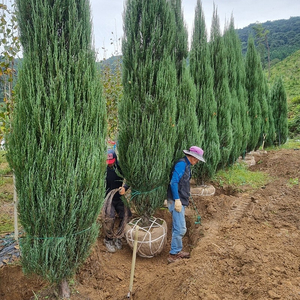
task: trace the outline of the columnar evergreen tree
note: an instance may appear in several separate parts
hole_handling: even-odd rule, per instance
[[[276,79],[272,88],[271,95],[271,101],[273,109],[273,113],[275,130],[276,135],[275,142],[278,145],[284,144],[287,140],[288,136],[288,119],[287,112],[288,114],[287,102],[287,98],[282,79],[281,77],[276,78]]]
[[[87,257],[91,246],[98,236],[98,226],[96,222],[104,196],[105,150],[106,123],[105,116],[105,103],[101,95],[101,87],[97,75],[93,45],[89,2],[85,0],[59,0],[55,1],[41,0],[17,0],[18,16],[21,43],[23,47],[23,61],[18,80],[16,106],[13,117],[12,132],[9,139],[8,160],[15,173],[17,190],[19,201],[19,216],[25,235],[20,242],[22,253],[22,265],[26,272],[39,274],[52,282],[60,283],[62,288],[61,297],[69,297],[69,291],[66,279],[72,277],[77,268]]]
[[[152,1],[136,0],[127,0],[124,15],[124,34],[122,46],[123,60],[123,76],[124,98],[120,104],[119,113],[119,156],[124,176],[132,190],[132,202],[137,212],[142,218],[143,222],[147,223],[157,208],[161,206],[166,195],[166,191],[172,164],[176,134],[176,100],[175,96],[177,80],[174,54],[176,25],[174,15],[169,1],[163,0]]]
[[[177,86],[176,91],[177,109],[176,122],[177,136],[175,146],[175,152],[174,159],[175,161],[183,155],[182,151],[193,145],[201,145],[202,137],[202,132],[198,128],[198,121],[196,113],[196,89],[188,68],[186,60],[188,53],[188,35],[183,16],[181,5],[181,0],[172,0],[173,9],[175,14],[175,21],[177,26],[175,42],[175,54],[177,74]]]
[[[258,93],[259,97],[258,98],[260,103],[261,111],[261,124],[260,137],[256,146],[255,149],[259,149],[260,146],[263,145],[269,132],[269,117],[268,98],[267,100],[268,92],[268,85],[265,84],[265,77],[266,77],[263,71],[261,62],[259,59],[256,69],[256,71],[258,75],[258,86],[257,84]]]
[[[240,154],[244,157],[246,153],[247,144],[249,139],[250,131],[250,119],[248,113],[249,112],[247,92],[246,90],[245,83],[246,79],[245,64],[244,58],[242,54],[242,48],[241,41],[236,33],[234,36],[233,42],[235,46],[234,48],[236,51],[236,58],[237,62],[236,65],[236,86],[237,98],[239,102],[240,106],[240,112],[242,131],[243,132],[242,139]]]
[[[269,126],[268,133],[267,133],[265,141],[264,146],[270,146],[274,145],[275,137],[275,126],[274,122],[273,109],[271,99],[271,93],[266,76],[264,76],[264,81],[266,96],[267,101],[268,105],[268,114]]]
[[[247,152],[254,150],[258,144],[261,134],[262,121],[261,118],[261,108],[259,99],[260,93],[258,88],[259,84],[259,76],[257,70],[257,68],[260,62],[260,59],[255,48],[254,41],[253,37],[251,35],[248,40],[248,44],[245,63],[246,78],[246,82],[245,84],[248,96],[248,103],[250,123],[251,128],[249,138],[247,145]]]
[[[225,28],[224,37],[224,41],[226,52],[227,61],[228,67],[228,80],[232,103],[231,115],[231,119],[233,138],[233,143],[230,154],[229,159],[229,164],[233,164],[239,156],[241,152],[243,139],[243,130],[241,118],[241,106],[246,103],[239,100],[244,100],[238,98],[237,91],[238,84],[237,83],[238,62],[237,58],[238,52],[236,40],[236,33],[234,27],[234,21],[232,16],[229,26]]]
[[[228,164],[233,142],[233,137],[231,119],[232,102],[228,82],[228,68],[224,43],[224,39],[221,35],[219,20],[217,13],[217,9],[214,7],[211,30],[210,51],[214,77],[214,88],[215,98],[217,102],[217,127],[220,144],[220,161],[218,167],[222,168]]]
[[[203,147],[205,154],[206,164],[196,164],[196,178],[206,180],[210,178],[215,174],[220,158],[220,149],[219,138],[217,128],[217,104],[215,100],[213,89],[213,74],[209,49],[207,41],[207,35],[204,16],[201,1],[198,0],[195,10],[195,17],[190,56],[190,70],[196,86],[196,111],[198,119],[198,123],[199,131],[203,130],[204,135],[203,142]]]

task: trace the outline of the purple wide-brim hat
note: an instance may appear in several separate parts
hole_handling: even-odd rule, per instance
[[[200,148],[196,146],[191,146],[189,150],[183,150],[184,153],[188,155],[192,156],[199,160],[203,162],[205,162],[205,159],[203,157],[204,151]]]

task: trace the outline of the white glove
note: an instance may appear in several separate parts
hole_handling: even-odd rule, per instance
[[[180,212],[181,212],[182,208],[182,204],[180,199],[175,199],[175,211]]]

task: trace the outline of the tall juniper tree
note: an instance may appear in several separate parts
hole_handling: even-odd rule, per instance
[[[288,111],[287,102],[287,98],[282,79],[281,77],[277,77],[275,81],[271,91],[271,101],[273,109],[274,124],[276,137],[275,138],[275,144],[279,145],[283,144],[287,141],[288,135],[288,117],[287,115]]]
[[[266,77],[263,71],[261,61],[259,60],[257,65],[256,67],[256,71],[258,75],[258,82],[257,86],[258,92],[259,97],[258,97],[261,109],[261,122],[260,137],[256,146],[255,149],[259,149],[261,145],[263,145],[269,132],[269,103],[267,98],[268,96],[268,90],[269,88],[267,84],[265,84]]]
[[[220,161],[218,167],[221,168],[228,164],[233,142],[233,137],[231,119],[231,114],[232,104],[228,81],[228,68],[224,44],[224,39],[221,34],[219,19],[216,8],[214,7],[211,30],[210,51],[214,77],[214,88],[215,98],[217,102],[217,127],[220,144]]]
[[[257,69],[260,63],[260,59],[258,55],[254,44],[254,40],[251,35],[248,40],[247,52],[245,61],[246,81],[245,85],[246,87],[248,98],[248,102],[250,125],[250,129],[251,127],[249,138],[247,145],[247,152],[254,150],[257,145],[258,145],[261,134],[262,123],[261,116],[261,108],[259,99],[260,95],[258,85],[259,87],[259,75]]]
[[[127,0],[124,13],[124,35],[122,44],[123,60],[123,77],[124,97],[120,104],[119,111],[119,156],[124,176],[131,187],[132,193],[132,202],[137,212],[141,216],[144,223],[148,223],[155,210],[160,207],[166,195],[166,190],[171,169],[176,138],[176,100],[175,96],[177,81],[174,53],[175,43],[176,24],[170,1],[162,0],[153,1],[135,0]]]
[[[220,158],[220,147],[217,126],[217,104],[214,97],[213,86],[213,71],[212,71],[210,54],[207,39],[207,35],[204,16],[201,1],[198,0],[195,10],[195,17],[190,56],[190,68],[193,79],[196,86],[196,114],[197,112],[199,130],[203,130],[204,134],[203,144],[203,148],[205,152],[206,164],[196,164],[196,175],[198,179],[202,178],[204,181],[210,178],[215,174]]]
[[[22,68],[19,72],[16,102],[16,106],[13,117],[12,132],[9,139],[8,160],[15,173],[17,190],[19,201],[19,216],[26,235],[20,241],[22,253],[22,266],[27,273],[36,273],[51,281],[61,285],[61,297],[70,297],[67,281],[88,255],[91,246],[97,238],[98,228],[96,220],[100,210],[104,192],[105,152],[105,137],[106,133],[105,104],[101,95],[101,86],[98,79],[95,62],[95,53],[93,49],[89,1],[83,0],[59,0],[55,1],[43,0],[16,0],[21,43],[23,47],[23,59]]]
[[[233,42],[235,46],[234,48],[236,52],[236,89],[238,101],[240,105],[240,109],[241,125],[243,134],[241,138],[242,140],[240,152],[240,155],[245,156],[249,137],[250,133],[250,119],[248,113],[249,109],[248,104],[248,100],[246,86],[245,87],[246,78],[245,63],[244,58],[242,54],[242,45],[240,40],[235,30],[235,36],[234,34]],[[233,29],[231,25],[231,30]]]
[[[174,160],[180,159],[183,149],[186,149],[193,145],[200,145],[202,141],[202,130],[198,130],[198,121],[196,113],[196,89],[188,68],[186,59],[188,55],[188,35],[183,16],[181,5],[181,0],[172,0],[173,9],[175,14],[175,20],[177,26],[175,44],[175,55],[177,74],[177,86],[176,91],[177,107],[176,124],[177,136],[175,146],[175,151]]]
[[[262,146],[272,146],[274,145],[275,137],[275,126],[273,112],[273,108],[271,100],[271,90],[270,90],[266,76],[264,76],[264,81],[266,96],[267,101],[268,105],[268,114],[269,126],[268,131],[266,136],[264,145]]]
[[[233,164],[241,153],[244,131],[243,133],[241,110],[243,105],[245,105],[245,99],[239,99],[238,96],[238,82],[237,84],[238,76],[237,72],[239,68],[237,55],[239,55],[237,46],[236,33],[234,27],[234,21],[232,16],[228,27],[225,28],[224,37],[224,42],[226,50],[226,54],[228,67],[228,78],[229,88],[232,100],[231,119],[233,138],[233,144],[231,150],[229,158],[229,164]]]

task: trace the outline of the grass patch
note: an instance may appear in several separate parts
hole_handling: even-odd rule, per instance
[[[7,165],[8,166],[4,166],[2,165],[0,169],[0,176],[3,176],[12,175],[12,171],[10,167]]]
[[[249,171],[247,165],[243,163],[237,163],[225,169],[217,172],[213,179],[213,181],[217,182],[221,187],[227,186],[231,186],[235,189],[240,190],[245,186],[249,186],[254,189],[260,188],[266,184],[271,180],[271,177],[265,173],[257,171],[255,172]]]
[[[2,202],[11,203],[13,200],[13,195],[12,193],[4,192],[0,191],[0,205]]]
[[[7,162],[6,157],[6,151],[2,150],[0,150],[0,164],[5,163]]]
[[[6,215],[0,215],[0,234],[9,233],[14,231],[14,222],[13,218]]]
[[[296,139],[288,139],[286,143],[279,146],[275,146],[267,147],[264,149],[268,151],[271,150],[290,149],[299,149],[300,151],[300,138]]]
[[[0,205],[4,202],[8,203],[13,201],[14,189],[13,184],[13,180],[12,176],[7,177],[1,176],[0,177]]]
[[[12,175],[12,171],[6,159],[6,151],[0,150],[0,176]]]
[[[11,176],[5,176],[1,175],[3,176],[0,175],[0,186],[7,185],[13,185],[13,178],[12,174]]]

